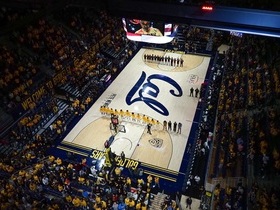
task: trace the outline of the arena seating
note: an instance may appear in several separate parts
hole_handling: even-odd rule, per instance
[[[113,80],[137,50],[136,44],[127,41],[120,21],[111,17],[105,11],[69,6],[52,16],[42,17],[37,21],[29,22],[27,27],[12,26],[15,30],[12,37],[0,42],[0,60],[1,74],[0,78],[1,98],[1,121],[0,162],[1,209],[35,208],[64,209],[78,208],[96,209],[100,206],[112,206],[116,202],[121,205],[141,206],[142,210],[150,206],[159,206],[163,209],[169,207],[175,209],[177,205],[169,196],[153,188],[156,184],[156,176],[150,182],[141,180],[147,178],[130,176],[121,173],[121,169],[117,168],[109,175],[95,167],[94,163],[89,163],[80,157],[69,154],[64,160],[59,157],[49,156],[49,152],[75,124],[102,92],[107,84],[101,84],[100,79],[107,74],[111,74]],[[279,118],[280,76],[279,43],[277,39],[245,35],[241,38],[228,35],[225,38],[211,30],[194,27],[186,27],[180,35],[180,39],[185,36],[185,45],[179,48],[189,53],[213,53],[217,58],[208,69],[209,74],[201,96],[201,114],[199,118],[199,125],[189,145],[189,163],[183,192],[198,198],[205,195],[205,182],[214,183],[212,208],[248,208],[277,209],[279,202],[279,175],[280,165],[279,144],[280,132]],[[25,11],[19,16],[12,10],[8,9],[1,21],[11,18],[10,24],[25,17]],[[216,49],[219,43],[226,41],[230,49],[224,54],[217,55]],[[179,47],[175,44],[170,47]]]

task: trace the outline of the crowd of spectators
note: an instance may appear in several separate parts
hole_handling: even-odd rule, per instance
[[[210,29],[204,29],[199,27],[191,26],[186,26],[183,30],[182,32],[185,38],[185,45],[184,43],[185,52],[190,53],[204,53],[207,45],[212,38],[214,34],[214,31]]]
[[[21,169],[14,173],[10,179],[1,181],[1,209],[37,209],[41,208],[46,209],[143,209],[147,209],[151,203],[152,193],[158,181],[156,177],[149,176],[145,180],[141,177],[136,177],[132,178],[122,174],[122,169],[117,167],[112,170],[106,170],[106,168],[99,169],[94,163],[88,163],[87,159],[83,159],[79,162],[73,161],[70,154],[69,156],[70,160],[63,160],[58,157],[50,156],[38,162],[34,162],[33,166]]]
[[[257,182],[252,183],[252,184],[248,193],[248,199],[249,203],[248,204],[249,208],[256,209],[262,209],[266,210],[270,209],[275,210],[279,209],[279,196],[276,196],[280,193],[279,188],[278,186],[272,186],[268,188],[267,186],[263,185],[260,183],[261,187]]]
[[[230,187],[232,186],[227,186],[223,188],[218,184],[216,185],[214,190],[213,191],[213,197],[214,195],[213,202],[213,209],[244,209],[245,206],[247,206],[246,199],[246,193],[247,193],[242,181],[240,181],[235,185],[237,186]]]
[[[220,93],[218,107],[217,122],[215,130],[215,140],[217,148],[216,152],[216,162],[213,177],[245,177],[249,180],[256,180],[267,179],[272,180],[279,175],[279,142],[275,139],[279,139],[279,93],[280,89],[279,82],[279,64],[277,56],[279,52],[274,45],[280,46],[278,41],[270,38],[258,37],[247,35],[241,38],[231,37],[230,44],[230,48],[226,53],[224,64],[225,70]],[[228,190],[217,187],[214,191],[217,194],[216,199],[220,198],[218,203],[215,209],[224,208],[232,209],[245,208],[246,202],[238,202],[248,195],[244,194],[236,196],[229,201],[228,196],[217,196],[222,192]],[[264,189],[257,189],[259,194],[254,201],[254,205],[260,209],[273,209],[271,197],[267,196],[271,191],[264,186]],[[255,194],[254,186],[249,186],[253,183],[248,182],[247,190],[243,182],[243,187],[245,191],[250,190]],[[278,191],[279,186],[275,186],[271,193],[272,194]],[[267,199],[267,204],[263,205],[263,198]],[[228,186],[229,190],[237,189]],[[265,197],[263,190],[267,193]],[[237,205],[236,202],[243,205]]]
[[[1,91],[1,105],[4,109],[10,113],[12,113],[13,109],[18,107],[19,103],[26,97],[31,94],[32,89],[35,82],[38,76],[39,71],[39,67],[36,63],[36,58],[27,56],[28,55],[22,55],[19,50],[9,48],[5,45],[1,45],[0,48],[1,55],[0,60],[1,71],[0,84],[0,88],[4,91]]]
[[[104,33],[93,36],[91,33],[92,41],[85,44],[83,39],[79,38],[76,34],[67,31],[62,24],[51,24],[51,20],[41,18],[37,24],[33,24],[28,27],[14,32],[11,40],[21,47],[15,49],[5,46],[1,46],[1,66],[3,70],[0,82],[1,87],[4,91],[0,93],[3,99],[1,106],[11,113],[20,105],[27,96],[31,95],[33,90],[39,87],[38,83],[46,80],[50,77],[44,71],[42,74],[42,65],[46,64],[46,66],[53,70],[52,76],[63,69],[67,69],[67,77],[60,80],[61,85],[67,81],[80,88],[83,88],[84,83],[96,76],[101,77],[106,73],[117,70],[120,66],[113,60],[100,53],[99,48],[95,43],[102,43],[103,48],[111,48],[114,53],[118,52],[119,54],[127,47],[121,30],[115,31],[113,36],[110,31],[115,26],[105,13],[101,12],[94,24],[89,23],[83,27],[91,28],[101,32],[104,28]],[[119,59],[122,61],[132,55],[132,50],[127,50]],[[28,108],[32,109],[43,101],[42,97],[38,97],[38,101],[34,101],[35,104],[30,103]],[[24,53],[26,48],[32,55]],[[104,25],[107,22],[111,24]],[[82,30],[80,35],[84,34]]]
[[[58,103],[60,99],[55,97],[56,91],[55,87],[51,92],[47,92],[37,101],[32,101],[28,106],[28,111],[24,113],[5,137],[11,149],[8,156],[1,155],[0,171],[3,178],[1,182],[1,209],[36,209],[40,208],[51,209],[122,209],[126,208],[135,209],[147,209],[152,197],[151,190],[157,188],[159,182],[158,178],[149,177],[147,181],[140,178],[136,180],[122,175],[120,167],[107,171],[97,169],[93,164],[87,164],[86,159],[80,160],[71,154],[67,157],[71,160],[64,160],[47,155],[47,150],[57,144],[56,140],[62,136],[71,124],[73,118],[82,116],[94,101],[104,86],[99,84],[98,80],[105,74],[115,74],[128,61],[136,48],[125,40],[123,31],[114,30],[118,22],[103,12],[95,15],[94,28],[90,22],[80,22],[86,28],[91,28],[98,32],[105,31],[92,37],[93,39],[85,44],[77,38],[78,31],[72,32],[61,24],[55,24],[48,19],[40,19],[38,24],[30,25],[26,31],[15,32],[12,40],[17,42],[23,52],[25,48],[30,54],[13,51],[6,46],[2,47],[1,65],[6,68],[4,72],[1,85],[7,92],[7,102],[3,103],[3,107],[12,112],[17,110],[18,106],[9,106],[11,102],[19,104],[37,88],[39,84],[27,83],[28,79],[34,79],[41,66],[52,68],[54,76],[65,69],[68,71],[66,77],[60,81],[58,88],[66,84],[79,90],[80,94],[76,97],[70,93],[66,93],[65,101],[68,105],[65,110],[60,110]],[[17,84],[29,84],[21,98],[8,93],[18,87],[10,82],[19,77],[24,77],[30,75],[25,71],[30,71],[35,74],[23,79]],[[21,70],[21,74],[12,72],[17,68]],[[35,62],[29,54],[35,55]],[[97,44],[102,42],[102,48]],[[31,62],[26,62],[30,56]],[[76,13],[69,12],[75,17]],[[28,67],[21,66],[27,63]],[[82,29],[81,34],[86,34]]]

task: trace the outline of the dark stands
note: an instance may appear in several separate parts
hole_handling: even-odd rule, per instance
[[[225,71],[220,93],[219,97],[218,110],[214,138],[213,156],[212,160],[215,160],[215,164],[210,171],[211,178],[215,177],[212,182],[215,186],[214,193],[214,208],[230,208],[226,206],[235,206],[244,209],[248,206],[250,208],[255,208],[257,204],[262,208],[266,206],[269,210],[275,208],[275,198],[268,195],[273,195],[278,191],[279,181],[279,165],[277,164],[279,160],[279,142],[277,143],[276,138],[279,139],[280,132],[279,127],[279,121],[276,116],[279,116],[279,59],[276,55],[279,47],[279,40],[271,38],[257,37],[246,35],[243,38],[231,37],[230,44],[230,48],[227,52],[224,62]],[[265,199],[257,198],[251,199],[246,196],[249,190],[252,197],[257,192],[264,193]]]
[[[74,121],[81,117],[102,91],[108,84],[99,84],[99,80],[106,74],[110,74],[114,77],[131,57],[136,49],[132,44],[125,41],[120,23],[108,16],[105,12],[100,12],[95,19],[96,24],[93,28],[97,32],[104,30],[102,34],[95,34],[96,41],[84,43],[76,32],[69,31],[67,26],[55,23],[53,19],[40,19],[38,23],[19,33],[15,33],[14,41],[23,49],[38,56],[43,55],[40,59],[40,67],[45,71],[47,82],[43,81],[40,85],[32,86],[34,93],[38,87],[43,91],[36,101],[34,97],[28,98],[33,92],[26,93],[27,99],[23,98],[18,101],[19,106],[24,101],[27,109],[26,113],[20,115],[19,124],[15,123],[5,134],[9,148],[1,147],[7,156],[1,158],[1,176],[6,179],[2,181],[6,195],[1,196],[1,209],[22,207],[65,208],[82,207],[96,210],[100,205],[107,209],[113,205],[113,200],[119,205],[140,205],[142,209],[149,205],[151,194],[146,191],[138,190],[135,199],[125,203],[127,190],[123,192],[122,186],[129,183],[123,176],[117,188],[112,189],[108,186],[109,180],[105,177],[101,180],[95,180],[96,175],[92,175],[94,181],[90,183],[85,177],[89,177],[90,168],[86,166],[85,162],[71,154],[67,156],[75,166],[73,171],[71,164],[63,161],[59,158],[45,158],[47,150],[53,147],[69,129]],[[115,22],[122,31],[111,34]],[[8,184],[8,178],[14,173],[12,183]],[[19,195],[13,198],[17,202],[8,202],[14,194]],[[84,22],[86,28],[91,28],[92,24]],[[139,181],[138,187],[142,186],[143,181]],[[103,43],[103,49],[96,43]],[[114,175],[120,176],[120,169]],[[111,195],[114,191],[114,198],[106,197]],[[48,99],[51,103],[49,109],[45,109],[49,106]],[[97,170],[98,178],[102,175]],[[116,62],[118,58],[121,62],[120,64]],[[153,180],[149,181],[153,187]],[[63,107],[58,105],[61,101]],[[66,91],[61,95],[61,90]],[[68,170],[67,175],[62,175]],[[136,187],[138,182],[133,182]],[[56,176],[63,179],[55,179]],[[104,176],[108,173],[102,172]],[[71,186],[68,184],[71,179]],[[91,90],[87,87],[91,85]]]

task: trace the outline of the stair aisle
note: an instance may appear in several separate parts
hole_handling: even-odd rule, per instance
[[[163,204],[166,196],[168,196],[163,193],[160,193],[160,192],[156,195],[155,195],[153,200],[151,204],[150,210],[157,210],[161,209],[162,206],[162,202]]]

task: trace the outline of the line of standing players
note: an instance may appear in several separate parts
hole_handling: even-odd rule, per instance
[[[123,120],[132,122],[147,126],[147,133],[151,134],[152,127],[158,130],[163,130],[171,132],[172,131],[181,134],[182,124],[181,122],[177,123],[178,122],[164,121],[163,120],[163,124],[158,121],[160,120],[156,120],[144,114],[136,113],[128,111],[129,110],[123,111],[122,109],[118,110],[116,109],[110,108],[107,106],[100,106],[100,111],[103,116],[110,117],[114,116],[119,118],[119,123]]]
[[[169,56],[163,56],[151,54],[144,54],[144,61],[147,62],[154,62],[158,63],[172,66],[183,67],[184,63],[184,59],[182,58],[177,57],[177,58]]]

